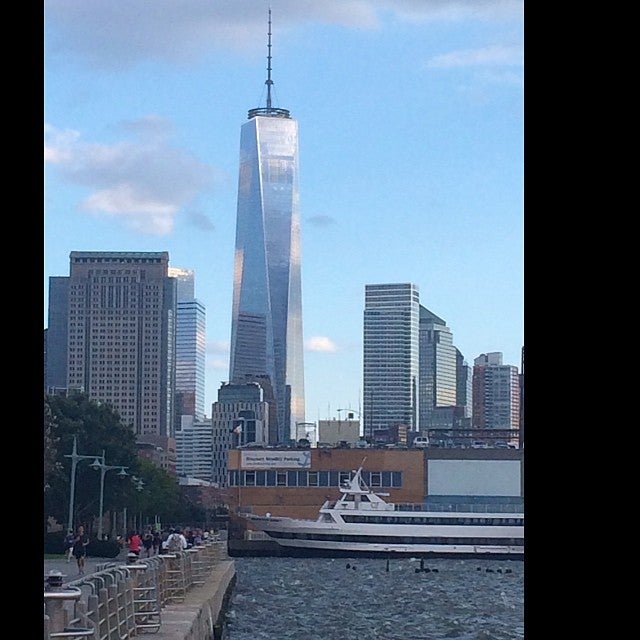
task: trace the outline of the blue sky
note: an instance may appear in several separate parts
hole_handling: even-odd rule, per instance
[[[470,365],[481,352],[502,351],[504,363],[519,366],[524,334],[523,0],[90,0],[47,0],[45,7],[45,222],[44,327],[47,323],[48,277],[68,275],[70,251],[168,251],[171,265],[195,270],[196,295],[207,308],[206,414],[222,382],[227,382],[240,128],[251,108],[265,106],[268,8],[272,9],[272,106],[287,108],[299,124],[300,193],[306,417],[309,422],[338,416],[338,409],[360,409],[362,390],[362,325],[365,284],[411,282],[419,286],[421,303],[448,323],[455,343]]]

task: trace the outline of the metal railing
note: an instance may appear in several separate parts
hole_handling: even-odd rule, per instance
[[[162,626],[162,608],[168,604],[183,601],[190,589],[205,583],[207,576],[217,562],[228,559],[226,536],[217,535],[183,552],[161,554],[143,559],[129,557],[126,563],[107,562],[97,566],[98,571],[63,585],[61,572],[52,572],[45,578],[44,601],[44,640],[54,640],[58,638],[86,638],[90,640],[125,640],[147,633],[157,632]]]

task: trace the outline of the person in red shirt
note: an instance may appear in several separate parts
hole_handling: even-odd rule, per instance
[[[139,557],[142,544],[141,538],[137,532],[133,531],[129,534],[127,541],[129,550],[129,554],[133,554],[137,557]]]

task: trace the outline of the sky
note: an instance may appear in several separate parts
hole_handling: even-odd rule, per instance
[[[345,410],[361,412],[364,291],[366,284],[412,282],[419,287],[420,303],[448,323],[455,344],[470,365],[480,353],[503,352],[503,363],[520,367],[524,330],[524,0],[122,0],[48,0],[44,5],[44,327],[47,323],[49,276],[68,276],[71,251],[168,251],[171,266],[194,270],[196,296],[206,307],[207,340],[205,409],[208,416],[221,384],[228,381],[240,131],[249,109],[266,106],[268,9],[272,10],[272,106],[288,109],[299,126],[300,199],[306,421],[346,417]]]

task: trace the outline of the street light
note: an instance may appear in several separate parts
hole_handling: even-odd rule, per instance
[[[75,434],[73,440],[73,445],[72,454],[63,456],[71,458],[71,474],[70,495],[68,519],[67,531],[73,530],[73,517],[75,494],[75,484],[76,468],[79,460],[84,459],[92,459],[97,457],[94,455],[81,455],[77,454],[77,442]]]
[[[100,479],[100,493],[99,514],[98,535],[98,539],[102,541],[103,523],[103,510],[104,488],[104,481],[107,471],[119,469],[120,470],[117,475],[122,478],[128,475],[125,470],[129,467],[119,465],[111,466],[105,464],[105,453],[103,449],[102,455],[100,458],[96,457],[94,461],[90,466],[96,470],[100,469],[101,476]]]
[[[138,493],[142,492],[145,485],[145,482],[140,478],[134,475],[131,478],[134,484],[135,488]],[[137,527],[140,532],[142,531],[142,511],[140,511],[139,514],[138,527]],[[135,514],[134,517],[134,530],[135,528]]]

